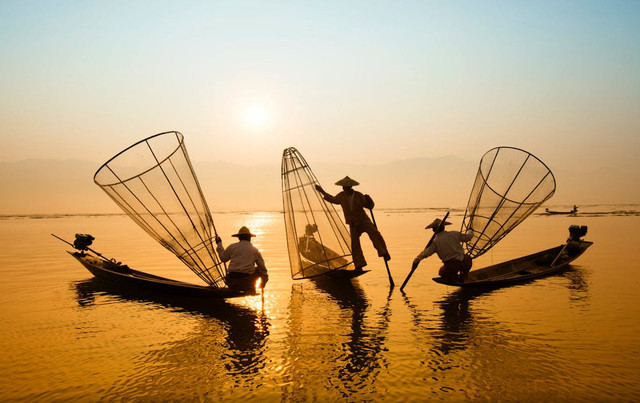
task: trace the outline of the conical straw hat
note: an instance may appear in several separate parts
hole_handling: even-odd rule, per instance
[[[424,228],[426,229],[433,228],[437,228],[440,224],[442,220],[438,218],[437,217],[434,221]],[[450,225],[451,223],[446,221],[445,220],[444,225]]]
[[[336,182],[335,185],[342,186],[351,187],[359,185],[359,182],[356,181],[352,179],[348,176],[345,176],[344,178]]]
[[[240,235],[250,235],[253,237],[257,236],[253,234],[252,234],[249,229],[245,226],[244,226],[240,228],[237,234],[233,234],[232,236],[237,237]]]

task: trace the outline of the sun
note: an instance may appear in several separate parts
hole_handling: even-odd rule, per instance
[[[258,105],[254,105],[246,109],[244,116],[244,120],[247,125],[252,128],[256,129],[264,127],[267,123],[268,117],[266,109],[263,107]]]

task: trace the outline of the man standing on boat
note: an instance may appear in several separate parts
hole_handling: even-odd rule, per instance
[[[264,260],[259,250],[251,244],[251,238],[255,237],[246,226],[242,226],[238,233],[231,236],[237,237],[239,241],[224,248],[220,237],[215,237],[216,245],[216,249],[220,259],[224,262],[230,261],[226,281],[229,288],[235,291],[244,291],[255,292],[255,286],[258,279],[262,279],[260,287],[264,288],[268,280],[268,275]]]
[[[324,191],[320,185],[316,185],[316,190],[322,194],[324,199],[329,202],[335,204],[340,204],[343,211],[346,223],[350,229],[352,255],[354,264],[357,270],[361,270],[367,263],[364,257],[360,241],[360,236],[365,232],[368,234],[379,256],[388,261],[390,258],[384,239],[364,210],[366,208],[373,209],[374,203],[370,196],[353,190],[353,186],[359,185],[358,182],[347,176],[334,184],[342,187],[343,191],[333,196]]]
[[[472,260],[470,256],[464,253],[462,244],[472,240],[473,234],[471,230],[464,234],[458,231],[445,231],[444,226],[452,224],[446,221],[441,225],[442,220],[437,218],[424,229],[433,229],[434,233],[433,241],[414,259],[412,266],[412,271],[414,271],[422,260],[436,253],[443,263],[439,271],[439,276],[453,282],[463,282],[468,278],[468,274],[472,266]]]

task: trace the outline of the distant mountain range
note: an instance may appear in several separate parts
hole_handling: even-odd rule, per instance
[[[377,165],[340,164],[332,165],[308,161],[319,181],[328,192],[336,194],[341,189],[333,183],[347,174],[360,182],[359,190],[372,196],[378,208],[409,208],[440,207],[465,208],[477,170],[478,162],[451,157],[400,160]],[[0,188],[2,192],[0,203],[0,214],[107,213],[120,212],[118,208],[93,182],[93,175],[100,164],[79,160],[24,160],[15,162],[0,162]],[[279,162],[267,165],[245,166],[222,162],[193,161],[194,166],[211,211],[278,211],[282,209],[280,169]],[[640,203],[639,172],[621,172],[610,169],[601,169],[588,172],[554,172],[557,182],[556,195],[550,200],[550,204]]]

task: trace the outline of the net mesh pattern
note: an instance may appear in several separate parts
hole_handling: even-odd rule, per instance
[[[299,152],[293,147],[284,149],[281,168],[284,214],[287,243],[292,279],[300,279],[318,276],[337,269],[346,270],[353,270],[350,245],[350,235],[344,224],[339,217],[334,206],[324,200],[322,196],[315,188],[319,183],[305,160]]]
[[[219,287],[224,286],[224,277],[226,273],[226,265],[220,261],[215,251],[215,229],[209,208],[204,197],[187,152],[182,134],[178,132],[165,132],[150,137],[135,144],[121,152],[106,163],[95,173],[94,182],[104,190],[118,206],[152,237],[174,254],[208,285]]]
[[[472,230],[473,238],[466,246],[468,255],[475,258],[485,253],[525,219],[554,194],[556,186],[555,178],[547,166],[533,155],[521,149],[509,147],[498,147],[488,151],[481,159],[478,171],[471,191],[462,226],[462,231]]]

